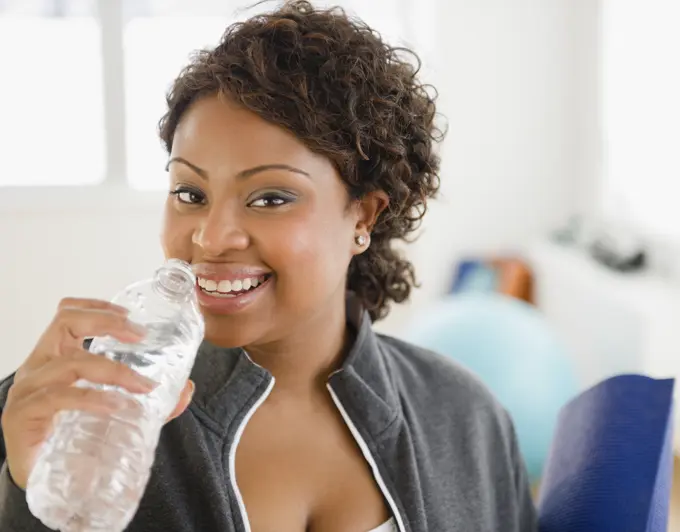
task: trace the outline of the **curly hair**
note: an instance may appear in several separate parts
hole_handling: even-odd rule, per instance
[[[290,131],[314,152],[324,155],[333,163],[346,186],[350,199],[359,199],[370,191],[383,190],[389,197],[389,205],[379,217],[371,233],[371,243],[367,250],[352,259],[347,273],[347,288],[361,299],[373,321],[387,316],[390,301],[405,302],[416,283],[413,265],[391,247],[395,239],[408,240],[424,216],[428,198],[434,198],[439,188],[439,160],[434,147],[444,135],[435,124],[435,94],[416,78],[421,64],[417,55],[407,49],[390,46],[366,24],[350,17],[340,8],[316,9],[307,1],[288,1],[275,10],[229,26],[215,49],[198,51],[179,75],[167,94],[167,112],[159,121],[160,136],[167,150],[171,151],[175,129],[184,112],[197,99],[210,94],[224,95],[266,120]],[[403,53],[416,57],[415,65],[405,59]]]

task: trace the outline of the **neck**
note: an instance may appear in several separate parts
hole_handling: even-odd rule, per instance
[[[341,304],[331,304],[328,309],[315,315],[291,331],[287,337],[267,344],[246,346],[246,350],[253,361],[268,370],[276,379],[275,389],[277,394],[309,395],[325,389],[328,376],[340,366],[350,346],[352,338],[351,331],[347,324],[344,297],[344,293]]]

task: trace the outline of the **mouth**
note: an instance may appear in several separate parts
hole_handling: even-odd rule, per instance
[[[210,279],[197,276],[197,282],[198,288],[201,293],[211,297],[222,299],[233,299],[252,294],[261,290],[272,278],[272,274],[268,273],[259,276],[247,277],[239,279]]]

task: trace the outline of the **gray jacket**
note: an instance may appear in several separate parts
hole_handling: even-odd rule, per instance
[[[525,471],[508,414],[477,379],[450,360],[401,341],[374,333],[367,312],[358,312],[353,315],[358,337],[342,368],[328,379],[328,390],[374,472],[377,483],[396,518],[399,532],[533,532],[537,527]],[[241,497],[235,483],[232,456],[251,413],[266,399],[274,384],[271,374],[251,361],[243,350],[219,348],[203,343],[191,376],[197,382],[194,400],[186,412],[163,428],[149,485],[128,532],[245,532],[250,530]],[[48,530],[29,513],[24,492],[13,483],[5,463],[4,441],[0,438],[0,530],[4,532],[35,532]],[[11,377],[0,384],[0,406],[4,406]]]

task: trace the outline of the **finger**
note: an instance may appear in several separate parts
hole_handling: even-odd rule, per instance
[[[61,411],[68,410],[86,411],[94,413],[109,414],[128,408],[139,408],[139,402],[118,392],[68,386],[43,388],[24,398],[3,414],[3,421],[5,425],[13,423],[16,419],[21,424],[39,420],[52,420],[53,416]]]
[[[173,420],[179,416],[187,409],[190,404],[194,394],[195,390],[195,383],[189,379],[186,384],[180,395],[178,402],[175,408],[172,412],[168,417],[166,423]]]
[[[98,336],[111,336],[122,342],[129,343],[139,342],[144,336],[145,331],[143,327],[130,321],[122,314],[105,310],[83,309],[72,307],[65,307],[58,312],[50,326],[43,335],[35,349],[26,362],[26,366],[30,369],[40,366],[53,357],[62,355],[73,348],[81,348],[83,340],[87,337]]]
[[[72,298],[64,298],[59,302],[58,307],[59,310],[70,308],[78,308],[86,310],[101,310],[113,312],[127,316],[129,314],[129,310],[124,307],[115,304],[108,301],[95,299],[76,298]]]
[[[139,341],[144,337],[145,329],[140,325],[134,323],[118,312],[113,312],[106,310],[71,308],[65,308],[60,310],[55,320],[54,325],[58,330],[76,340],[81,340],[87,337],[110,335],[122,341]]]
[[[35,370],[13,385],[10,389],[8,400],[14,401],[32,394],[36,391],[44,388],[58,386],[69,386],[81,379],[97,384],[119,386],[133,393],[149,393],[158,385],[124,364],[82,350],[79,354],[65,358],[53,359]]]

